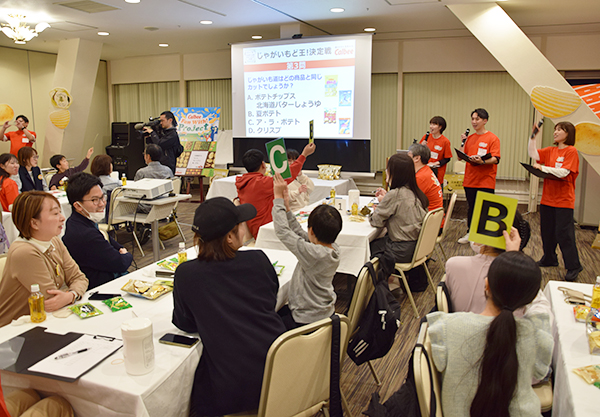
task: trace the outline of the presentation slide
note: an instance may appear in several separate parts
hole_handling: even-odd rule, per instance
[[[318,139],[370,139],[370,105],[371,49],[372,35],[361,35],[317,37],[237,44],[232,46],[233,138],[309,138],[309,121],[314,120],[314,137]]]

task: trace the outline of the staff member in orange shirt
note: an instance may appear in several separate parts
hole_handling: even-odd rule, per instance
[[[487,123],[489,118],[488,112],[482,108],[477,108],[471,114],[471,123],[475,133],[471,135],[467,138],[464,133],[461,137],[463,142],[460,150],[467,154],[471,160],[466,164],[463,184],[468,205],[468,212],[467,225],[470,226],[477,193],[479,191],[494,193],[496,180],[497,166],[500,160],[500,142],[497,136],[485,129]],[[468,243],[468,231],[467,234],[458,240],[458,243],[463,244]]]
[[[440,116],[435,116],[430,120],[429,135],[424,135],[419,143],[425,145],[430,149],[431,153],[428,165],[433,171],[435,173],[440,184],[443,184],[444,177],[448,163],[452,157],[452,153],[450,141],[442,134],[446,128],[447,124],[444,118]]]
[[[542,258],[536,263],[541,267],[558,266],[556,251],[557,243],[560,247],[567,272],[564,280],[575,281],[582,270],[576,245],[573,215],[575,199],[575,183],[579,170],[579,158],[578,153],[574,146],[576,138],[576,131],[574,125],[569,122],[560,122],[555,125],[554,134],[554,146],[547,147],[542,149],[536,149],[535,134],[530,139],[528,149],[529,156],[538,162],[533,166],[558,178],[545,178],[543,182],[543,190],[540,208],[540,225],[544,254]]]
[[[424,145],[414,143],[409,147],[408,156],[412,158],[415,168],[417,185],[429,200],[428,211],[443,207],[443,198],[441,186],[437,178],[430,167],[427,165],[430,157],[430,151],[428,147]]]
[[[15,120],[15,125],[18,130],[16,131],[6,132],[6,129],[11,125],[7,120],[0,128],[0,140],[5,141],[11,141],[10,153],[17,156],[19,149],[26,146],[28,147],[32,147],[36,140],[36,133],[27,129],[29,122],[28,118],[23,115],[19,115]]]

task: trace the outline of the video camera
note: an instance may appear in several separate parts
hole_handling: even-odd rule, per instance
[[[158,117],[154,118],[150,117],[148,122],[141,123],[135,124],[134,128],[139,131],[142,131],[144,127],[152,127],[155,131],[157,127],[160,127],[160,118]],[[147,135],[147,132],[143,132],[144,135]]]

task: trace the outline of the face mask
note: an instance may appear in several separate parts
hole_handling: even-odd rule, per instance
[[[484,246],[478,243],[470,242],[469,241],[471,249],[477,254],[481,254],[481,252],[483,247]]]
[[[85,213],[86,215],[87,213],[88,218],[95,223],[99,223],[105,220],[105,213],[103,212],[89,212],[82,206],[80,206]]]

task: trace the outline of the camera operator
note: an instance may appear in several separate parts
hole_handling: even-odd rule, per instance
[[[146,143],[148,144],[152,143],[160,146],[164,154],[160,162],[164,165],[168,166],[175,173],[176,161],[177,157],[182,153],[183,149],[180,143],[178,134],[176,128],[177,123],[172,112],[170,111],[164,111],[160,116],[160,124],[154,127],[148,126],[143,127],[144,132],[147,134]]]

